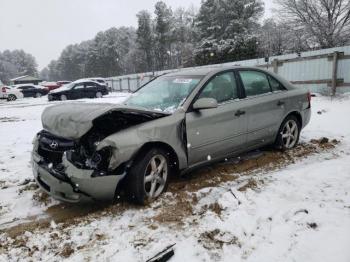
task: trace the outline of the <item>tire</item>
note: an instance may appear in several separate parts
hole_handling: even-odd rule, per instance
[[[275,147],[283,151],[288,150],[293,148],[298,144],[300,135],[301,128],[301,124],[295,116],[291,115],[285,118],[281,125],[277,135],[275,143]]]
[[[9,96],[8,94],[7,101],[15,101],[17,98],[15,95],[11,94]]]
[[[96,92],[95,97],[98,98],[102,98],[103,94],[100,92]]]
[[[41,93],[36,93],[35,96],[35,98],[39,98],[43,96],[42,95]]]
[[[167,189],[170,173],[169,158],[167,152],[159,148],[153,148],[144,154],[140,154],[135,160],[133,164],[130,169],[126,178],[126,195],[128,196],[129,200],[137,204],[143,205],[147,202],[151,202],[161,195]],[[153,174],[157,167],[158,169],[163,166],[160,173]]]
[[[60,98],[61,101],[66,101],[67,100],[67,96],[65,95],[61,95]]]

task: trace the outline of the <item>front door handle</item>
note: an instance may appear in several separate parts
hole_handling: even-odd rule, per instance
[[[246,112],[241,110],[237,110],[239,111],[236,111],[235,116],[239,117],[240,116],[245,114]]]
[[[285,102],[280,100],[279,100],[277,104],[279,106],[285,105]]]

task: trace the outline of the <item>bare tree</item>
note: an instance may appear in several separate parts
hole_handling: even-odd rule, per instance
[[[288,21],[288,23],[298,30],[303,29],[315,43],[316,46],[323,48],[327,48],[342,45],[349,42],[350,32],[350,0],[274,0],[278,6],[278,11],[284,22]]]

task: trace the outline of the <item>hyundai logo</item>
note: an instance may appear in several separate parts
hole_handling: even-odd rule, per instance
[[[56,141],[52,141],[50,144],[50,147],[53,149],[57,149],[58,147],[58,143]]]

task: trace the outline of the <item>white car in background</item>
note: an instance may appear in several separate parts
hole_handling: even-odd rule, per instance
[[[7,99],[7,101],[14,101],[18,99],[22,99],[24,96],[22,92],[15,88],[13,88],[6,86],[2,86],[0,90],[0,99]]]
[[[108,85],[104,78],[98,77],[93,77],[95,78],[91,78],[83,79],[84,80],[90,80],[98,83],[107,87],[108,87]]]

